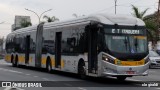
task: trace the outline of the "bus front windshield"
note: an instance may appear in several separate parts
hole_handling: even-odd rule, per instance
[[[147,40],[146,36],[128,35],[113,35],[113,34],[111,35],[105,34],[105,43],[110,51],[112,52],[121,53],[145,53],[147,50]]]

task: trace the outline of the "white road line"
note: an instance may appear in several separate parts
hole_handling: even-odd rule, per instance
[[[1,70],[10,72],[17,73],[22,73],[24,72],[20,72],[18,71],[12,70],[1,68],[0,69]]]
[[[8,70],[8,71],[16,73],[23,73],[21,72],[12,70]]]
[[[39,76],[35,76],[33,77],[37,77]]]
[[[139,80],[128,78],[125,80],[136,81],[141,81],[143,80]]]
[[[49,81],[49,79],[45,78],[41,78],[44,80]]]
[[[2,65],[11,65],[11,63],[0,63]]]
[[[160,88],[154,88],[156,89],[160,89]]]
[[[79,87],[78,88],[78,89],[83,90],[87,90],[87,89]]]
[[[3,90],[24,90],[26,89],[17,88],[7,87]]]
[[[24,74],[28,76],[32,74]]]
[[[71,84],[67,84],[65,83],[66,86],[73,86]]]

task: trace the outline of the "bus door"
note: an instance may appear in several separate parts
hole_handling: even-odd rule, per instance
[[[88,73],[98,74],[97,73],[97,67],[98,63],[97,59],[98,61],[97,54],[97,31],[98,31],[96,27],[94,26],[92,27],[90,27],[88,31],[88,41],[89,39],[88,44]]]
[[[61,64],[61,42],[62,36],[62,32],[56,32],[55,43],[55,66],[56,68],[60,68]]]
[[[30,35],[27,35],[26,38],[25,42],[26,42],[25,46],[26,44],[25,57],[25,64],[28,64],[29,63],[29,59],[30,47]]]

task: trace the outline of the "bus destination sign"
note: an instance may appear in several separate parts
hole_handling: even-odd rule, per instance
[[[144,31],[143,30],[139,30],[125,29],[112,29],[110,30],[105,30],[105,33],[118,34],[133,34],[140,35],[144,34]]]

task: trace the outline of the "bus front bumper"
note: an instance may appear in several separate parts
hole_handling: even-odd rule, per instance
[[[148,75],[148,70],[150,62],[146,63],[145,65],[137,66],[122,66],[116,65],[103,61],[102,62],[102,67],[101,71],[102,69],[101,76],[129,76],[127,77],[132,76],[144,76]]]

